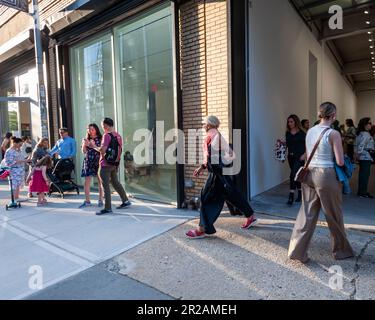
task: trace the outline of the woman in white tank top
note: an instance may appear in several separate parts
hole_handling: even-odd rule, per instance
[[[309,166],[309,172],[305,181],[302,185],[302,203],[294,228],[290,243],[288,255],[290,259],[294,259],[306,263],[308,259],[307,251],[319,217],[319,213],[322,208],[325,215],[332,239],[332,250],[333,258],[338,260],[353,257],[354,253],[347,239],[344,226],[342,210],[342,190],[339,182],[336,176],[334,158],[339,166],[344,166],[344,158],[341,134],[335,130],[329,129],[324,135]],[[325,102],[320,107],[319,116],[321,120],[319,124],[309,130],[306,139],[306,145],[307,157],[309,157],[322,132],[331,126],[336,117],[336,106],[329,102]]]

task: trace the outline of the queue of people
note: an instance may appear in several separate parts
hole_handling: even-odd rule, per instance
[[[10,168],[10,177],[12,181],[14,197],[15,201],[19,200],[20,189],[27,183],[29,187],[28,197],[34,197],[33,192],[38,195],[37,206],[48,204],[45,195],[49,190],[50,179],[47,173],[54,167],[59,160],[69,159],[72,162],[76,155],[76,140],[70,136],[67,128],[60,128],[59,131],[60,138],[51,150],[49,150],[49,140],[45,138],[40,139],[33,150],[29,138],[24,139],[13,137],[11,133],[6,134],[1,147],[4,155],[1,165]],[[98,179],[99,191],[98,208],[104,207],[105,208],[95,213],[99,215],[107,214],[112,212],[110,183],[121,197],[122,203],[117,209],[124,209],[131,205],[124,188],[118,180],[117,173],[122,151],[122,138],[113,128],[114,124],[112,119],[106,118],[102,122],[102,127],[104,134],[102,135],[98,126],[93,123],[88,125],[86,136],[82,141],[81,147],[84,157],[82,168],[81,177],[85,178],[84,188],[85,194],[85,202],[78,207],[81,208],[91,206],[90,193],[91,178],[95,177]],[[114,154],[117,159],[111,159]],[[103,204],[103,197],[105,200]]]
[[[330,125],[331,129],[338,132],[344,153],[348,157],[352,163],[357,163],[359,167],[357,195],[362,198],[375,198],[368,191],[368,184],[371,173],[371,165],[375,163],[375,126],[372,125],[370,118],[364,118],[359,121],[358,127],[356,128],[352,119],[346,119],[344,127],[339,125],[339,122],[336,118]],[[305,142],[306,134],[311,130],[309,126],[309,121],[305,119],[300,121],[298,115],[290,115],[287,120],[287,127],[285,137],[285,142],[287,150],[287,158],[290,169],[290,190],[287,204],[291,206],[295,203],[301,202],[301,196],[302,192],[300,183],[294,179],[299,169],[304,166],[306,158],[306,147]],[[348,194],[350,190],[347,181],[347,185],[343,187],[343,193]],[[320,125],[321,121],[317,121],[313,128]],[[295,192],[298,192],[297,198],[295,200]]]

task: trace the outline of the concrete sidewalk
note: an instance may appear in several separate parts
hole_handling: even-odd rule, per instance
[[[361,230],[375,233],[375,199],[363,199],[356,196],[358,176],[358,169],[356,169],[350,183],[352,190],[352,195],[343,195],[343,206],[344,220],[345,224],[348,229]],[[293,219],[294,220],[297,216],[300,206],[300,204],[295,203],[292,207],[286,204],[289,192],[289,182],[286,182],[254,198],[251,203],[253,207],[257,212],[269,214],[275,216]],[[369,192],[375,196],[375,166],[372,166],[372,172],[369,183]],[[320,221],[325,221],[323,214],[321,214]]]
[[[335,261],[330,254],[330,241],[326,227],[318,226],[309,253],[312,262],[305,265],[287,259],[287,251],[293,225],[292,221],[260,215],[260,224],[251,230],[240,230],[242,219],[223,216],[217,223],[218,232],[216,236],[199,240],[186,239],[184,234],[189,228],[196,227],[197,221],[190,221],[121,255],[113,260],[118,264],[119,273],[135,279],[177,299],[204,299],[236,300],[259,299],[263,300],[284,299],[312,299],[316,300],[357,299],[375,299],[375,236],[359,232],[349,231],[349,238],[357,257],[342,261]],[[342,270],[342,288],[333,289],[329,286],[331,277],[330,270]]]
[[[198,213],[191,211],[180,211],[171,206],[143,201],[133,200],[133,206],[124,210],[115,210],[114,214],[103,216],[96,216],[97,207],[78,209],[79,204],[83,203],[83,196],[69,195],[64,199],[52,197],[47,205],[42,207],[37,207],[35,198],[22,203],[22,208],[6,211],[4,206],[9,200],[9,192],[6,184],[0,184],[0,191],[0,299],[19,299],[27,296],[35,292],[29,282],[32,278],[34,270],[42,270],[44,288],[50,286],[126,251],[141,243],[161,234],[193,218],[197,217]],[[113,208],[120,203],[118,197],[114,196]],[[25,190],[22,196],[26,196]]]
[[[343,261],[336,261],[331,258],[329,232],[324,223],[319,223],[309,251],[311,262],[305,265],[287,259],[287,250],[294,221],[292,217],[281,217],[259,214],[259,225],[249,231],[239,228],[244,218],[235,218],[223,213],[216,225],[218,232],[215,236],[201,240],[190,240],[185,237],[185,232],[197,225],[198,212],[178,210],[170,206],[134,200],[134,206],[113,215],[98,217],[93,214],[96,208],[76,209],[82,200],[82,196],[73,195],[64,199],[54,198],[47,207],[37,208],[34,199],[23,204],[22,208],[7,212],[0,207],[0,272],[0,299],[131,299],[135,300],[171,299],[224,300],[265,299],[318,299],[325,300],[348,299],[375,299],[375,238],[374,234],[348,229],[348,236],[357,257]],[[40,291],[29,289],[30,267],[36,265],[42,267],[44,288]],[[3,184],[0,188],[0,204],[4,206],[8,191]],[[335,274],[330,272],[343,273],[334,289],[330,284]]]

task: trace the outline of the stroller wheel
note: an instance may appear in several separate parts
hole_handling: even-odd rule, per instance
[[[18,202],[18,208],[21,208],[21,204],[22,203]]]
[[[5,207],[8,212],[8,210],[9,208],[7,204]]]
[[[80,193],[79,188],[76,188],[77,194],[78,196]]]

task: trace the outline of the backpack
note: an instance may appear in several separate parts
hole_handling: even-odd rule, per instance
[[[122,149],[116,137],[111,133],[109,133],[111,140],[109,144],[104,157],[107,163],[110,165],[118,166],[120,162],[121,157]]]

